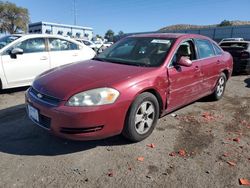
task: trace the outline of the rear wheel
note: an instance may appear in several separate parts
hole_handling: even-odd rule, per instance
[[[223,95],[225,90],[226,84],[227,79],[225,73],[221,73],[221,74],[217,82],[216,87],[214,93],[210,96],[215,100],[219,100],[221,99]]]
[[[136,142],[140,141],[148,137],[152,132],[153,131],[158,119],[159,115],[159,105],[157,99],[153,94],[146,92],[139,95],[132,104],[128,112],[126,119],[125,125],[122,133],[125,137],[131,141]]]

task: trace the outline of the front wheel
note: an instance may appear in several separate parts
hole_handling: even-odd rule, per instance
[[[215,90],[213,94],[211,95],[214,100],[219,100],[221,99],[223,95],[225,90],[226,84],[227,79],[225,73],[221,73],[221,74],[217,82]]]
[[[131,141],[136,142],[140,141],[148,137],[152,132],[153,131],[158,119],[159,115],[159,104],[157,99],[153,94],[146,92],[139,95],[132,104],[127,114],[125,125],[122,133],[125,137]]]

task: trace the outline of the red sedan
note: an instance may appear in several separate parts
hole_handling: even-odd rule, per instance
[[[127,37],[118,42],[91,60],[64,66],[50,70],[38,76],[26,93],[26,101],[28,114],[31,120],[40,126],[59,136],[70,139],[81,140],[101,139],[122,133],[125,137],[134,142],[143,140],[151,134],[159,118],[174,110],[179,108],[205,96],[211,95],[215,100],[219,100],[223,95],[227,81],[231,75],[232,71],[232,58],[230,54],[222,50],[215,42],[208,38],[203,36],[191,34],[147,34]]]

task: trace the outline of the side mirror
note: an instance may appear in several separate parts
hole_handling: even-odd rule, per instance
[[[11,52],[12,55],[18,55],[19,53],[19,55],[23,54],[23,49],[19,48],[14,48]]]
[[[182,56],[178,62],[178,65],[187,67],[191,67],[192,65],[192,61],[189,59],[183,56]]]

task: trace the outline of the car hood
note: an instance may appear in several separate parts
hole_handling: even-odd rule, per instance
[[[103,87],[112,87],[112,85],[121,81],[130,79],[136,75],[140,75],[144,73],[148,72],[153,68],[145,67],[132,66],[128,65],[111,63],[92,60],[82,62],[55,68],[44,73],[38,76],[33,83],[33,87],[40,92],[57,98],[63,100],[67,100],[73,95],[77,93],[91,89]]]

